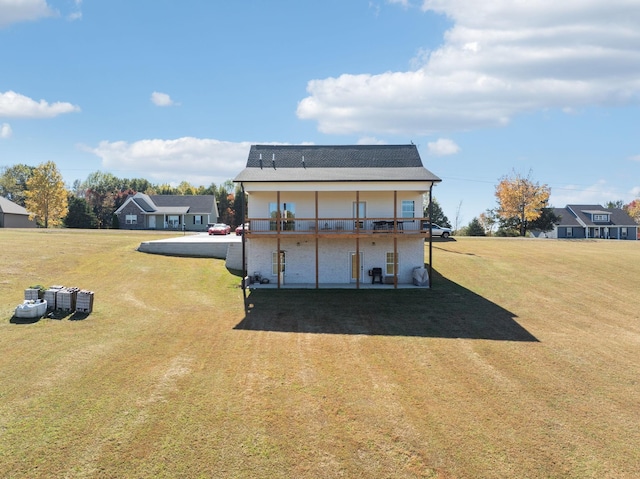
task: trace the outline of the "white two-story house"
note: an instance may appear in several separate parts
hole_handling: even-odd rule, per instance
[[[357,288],[364,284],[412,284],[414,269],[425,267],[425,237],[430,239],[429,222],[423,215],[423,202],[425,195],[431,196],[433,186],[442,180],[424,168],[415,144],[408,145],[330,146],[289,146],[255,145],[251,147],[246,167],[234,180],[241,185],[248,203],[245,215],[248,226],[243,237],[243,248],[245,259],[245,284],[311,287],[352,284]]]

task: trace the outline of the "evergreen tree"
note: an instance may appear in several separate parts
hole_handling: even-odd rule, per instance
[[[451,225],[448,218],[444,213],[441,207],[435,197],[433,197],[433,203],[432,207],[433,213],[433,218],[430,218],[431,222],[439,225],[444,227],[451,228]],[[429,205],[427,204],[424,209],[424,217],[429,218]]]
[[[486,235],[485,231],[478,218],[474,217],[469,224],[466,229],[466,236],[484,236]]]
[[[624,201],[622,200],[617,200],[615,201],[609,201],[605,204],[605,208],[610,209],[623,209],[624,207]]]
[[[546,207],[542,208],[540,216],[529,224],[529,228],[532,230],[538,230],[543,232],[547,232],[553,230],[555,225],[560,219],[557,215],[554,214],[553,209],[554,208]]]
[[[247,204],[246,197],[244,203],[243,203],[242,192],[241,186],[237,185],[235,191],[234,199],[232,207],[234,214],[235,221],[238,226],[243,223],[245,215],[245,211],[243,209],[243,205],[245,210]]]
[[[88,229],[97,228],[98,224],[98,221],[91,207],[84,198],[79,198],[73,195],[69,195],[68,200],[68,212],[64,222],[65,226],[69,228],[83,228]]]

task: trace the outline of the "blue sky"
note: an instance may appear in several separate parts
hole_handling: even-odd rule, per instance
[[[234,177],[244,165],[251,143],[321,144],[417,144],[425,166],[444,180],[434,191],[448,218],[462,226],[495,203],[494,189],[500,178],[515,171],[551,187],[551,204],[628,202],[640,196],[640,4],[635,0],[548,0],[479,2],[475,0],[183,0],[0,0],[0,167],[23,163],[34,166],[49,160],[56,162],[68,186],[96,171],[110,172],[121,178],[146,178],[155,183],[219,184]]]

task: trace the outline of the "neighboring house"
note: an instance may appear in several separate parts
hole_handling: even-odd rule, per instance
[[[33,228],[37,226],[36,220],[29,220],[29,212],[23,207],[3,197],[0,197],[0,227],[9,228]]]
[[[207,223],[215,223],[218,218],[218,211],[214,195],[148,195],[141,193],[137,193],[127,198],[121,207],[117,209],[115,213],[118,218],[120,229],[145,229],[199,231],[207,231]]]
[[[629,240],[637,240],[638,226],[630,216],[621,209],[611,208],[605,208],[600,205],[568,205],[564,208],[554,208],[554,213],[559,219],[553,231],[546,234],[548,238],[595,238]]]
[[[423,216],[423,201],[425,193],[431,197],[433,185],[442,180],[424,168],[416,147],[411,145],[356,146],[287,146],[255,145],[251,147],[245,169],[235,178],[248,198],[247,229],[243,236],[246,270],[252,279],[259,277],[276,285],[324,285],[353,283],[358,288],[362,282],[383,281],[389,284],[412,284],[413,270],[425,266],[425,238],[429,238],[428,222]]]

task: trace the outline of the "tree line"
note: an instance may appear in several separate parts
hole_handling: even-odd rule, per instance
[[[139,192],[151,195],[214,195],[218,204],[219,216],[216,220],[232,225],[241,224],[241,190],[230,179],[219,185],[195,186],[185,181],[174,187],[169,184],[154,184],[143,178],[119,178],[112,174],[99,171],[89,174],[85,181],[75,180],[71,188],[67,188],[55,163],[50,161],[35,167],[23,164],[4,167],[0,170],[0,195],[21,206],[26,208],[41,227],[65,226],[71,228],[119,228],[118,221],[114,213],[124,202],[128,196]]]
[[[112,174],[99,171],[89,174],[85,181],[75,180],[70,190],[66,186],[54,162],[45,162],[36,167],[20,164],[0,168],[0,195],[27,209],[41,227],[62,226],[73,228],[118,228],[117,217],[113,214],[124,202],[128,196],[139,192],[151,195],[214,195],[218,204],[219,221],[233,226],[242,223],[242,193],[239,186],[228,180],[220,185],[195,186],[185,181],[174,187],[169,184],[154,184],[143,178],[121,179]],[[502,176],[495,188],[497,207],[487,210],[471,220],[467,226],[459,229],[454,234],[473,236],[495,235],[500,236],[525,236],[530,230],[551,231],[558,219],[549,203],[550,187],[533,180],[531,171],[525,176],[514,171],[509,175]],[[626,204],[621,200],[608,202],[604,207],[623,209],[640,225],[640,197]],[[437,200],[433,198],[431,222],[451,229],[451,224]],[[424,217],[429,218],[430,206],[426,202],[423,206]]]
[[[125,179],[119,178],[112,174],[98,171],[89,174],[85,181],[75,180],[71,188],[67,188],[54,162],[45,162],[36,167],[20,164],[1,168],[0,173],[0,195],[24,207],[33,214],[39,226],[46,227],[62,226],[72,228],[118,228],[117,219],[114,213],[124,202],[128,196],[140,192],[151,195],[214,195],[218,204],[219,217],[218,221],[231,225],[242,224],[242,193],[240,187],[229,180],[219,185],[195,186],[185,181],[174,187],[168,184],[154,184],[143,178]],[[434,197],[432,210],[434,223],[447,227],[451,226],[439,203]],[[428,203],[424,203],[424,217],[429,217]]]

